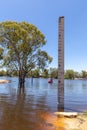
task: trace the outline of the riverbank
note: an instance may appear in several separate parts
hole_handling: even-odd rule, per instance
[[[61,129],[66,130],[87,130],[87,110],[86,112],[80,113],[79,113],[77,117],[73,118],[71,118],[65,117],[61,118],[61,122],[63,122],[60,124],[63,124],[62,129],[60,127],[60,130],[63,130]]]
[[[64,130],[87,130],[87,115],[80,114],[77,118],[65,118],[64,123],[65,124],[66,124],[64,128]]]
[[[71,118],[65,117],[59,117],[54,114],[42,114],[43,119],[44,118],[46,125],[47,130],[87,130],[87,112],[84,112],[79,114],[77,115],[79,116]]]

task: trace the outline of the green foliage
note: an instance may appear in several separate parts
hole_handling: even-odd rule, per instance
[[[74,70],[66,70],[65,75],[65,79],[74,79],[75,78],[75,74]]]
[[[7,72],[3,70],[0,71],[0,76],[6,76],[7,74]]]
[[[84,70],[83,69],[81,73],[82,77],[83,78],[87,78],[87,72]]]
[[[80,73],[76,71],[74,71],[75,73],[75,78],[81,78],[81,73]]]
[[[44,66],[47,66],[47,63],[51,63],[52,62],[52,58],[46,53],[48,52],[42,51],[39,49],[37,54],[38,60],[37,59],[37,64],[39,67],[40,68],[43,70],[44,70]],[[47,61],[49,62],[46,62]]]
[[[39,74],[40,70],[38,68],[33,70],[32,70],[28,73],[28,77],[36,77],[34,78],[39,77]]]
[[[58,69],[56,68],[50,68],[49,72],[49,74],[50,72],[49,77],[54,78],[58,78]]]
[[[24,22],[16,23],[18,22],[5,21],[7,22],[4,22],[0,23],[0,42],[1,46],[3,46],[6,50],[6,52],[4,58],[4,65],[11,70],[17,70],[19,73],[19,78],[24,79],[26,75],[27,77],[28,72],[37,67],[41,68],[39,69],[45,69],[43,68],[48,66],[48,65],[52,60],[52,59],[47,53],[47,52],[41,50],[41,48],[46,42],[45,37],[34,25]]]
[[[48,70],[46,69],[45,68],[41,75],[43,78],[48,78],[49,76]]]

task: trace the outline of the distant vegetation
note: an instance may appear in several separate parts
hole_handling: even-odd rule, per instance
[[[80,79],[87,79],[87,71],[83,70],[80,72],[79,72],[72,70],[66,70],[65,73],[64,77],[65,75],[65,79],[77,79],[75,78]]]
[[[57,68],[53,68],[45,69],[42,71],[38,68],[36,69],[34,69],[30,71],[29,72],[27,76],[27,77],[31,78],[29,77],[35,77],[36,78],[40,77],[45,78],[53,78],[57,79],[58,77],[58,69]],[[80,72],[79,72],[72,70],[68,69],[70,70],[66,70],[64,75],[65,79],[87,79],[87,71],[83,70]],[[18,77],[18,72],[14,70],[15,71],[11,70],[13,71],[9,70],[11,71],[7,70],[8,71],[1,70],[0,72],[0,76],[9,76]]]

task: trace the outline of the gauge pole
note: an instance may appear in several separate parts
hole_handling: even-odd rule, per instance
[[[58,25],[58,107],[59,105],[62,109],[64,106],[64,16],[60,17],[59,16]]]

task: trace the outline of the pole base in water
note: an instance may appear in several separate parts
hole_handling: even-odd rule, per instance
[[[60,117],[66,117],[71,118],[79,116],[78,115],[78,113],[76,112],[55,112],[54,114]]]

